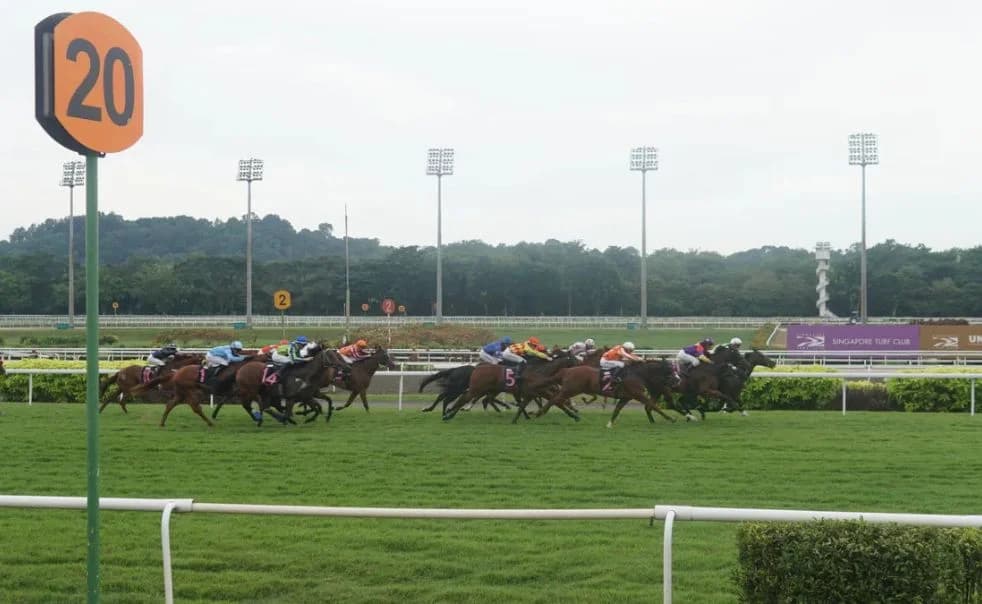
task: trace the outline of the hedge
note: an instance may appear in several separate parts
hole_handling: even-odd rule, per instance
[[[968,410],[970,406],[970,379],[945,379],[941,380],[925,378],[908,378],[906,379],[887,379],[887,387],[890,398],[897,407],[907,411],[926,411],[959,412]],[[978,369],[950,367],[952,368],[935,368],[931,371],[951,373],[978,372]]]
[[[867,602],[982,603],[982,530],[873,524],[860,521],[819,521],[806,523],[747,523],[740,526],[737,533],[738,567],[733,575],[741,602]]]
[[[85,402],[85,389],[86,379],[84,375],[35,375],[33,381],[33,400],[41,402],[60,402],[81,403]],[[25,374],[8,374],[0,378],[0,401],[9,402],[24,402],[28,399],[29,376]],[[9,369],[85,369],[85,361],[35,360],[22,360],[20,361],[5,361],[4,366]],[[101,361],[100,368],[117,369],[137,363],[134,361]]]
[[[841,400],[841,380],[830,378],[810,378],[806,379],[784,378],[761,378],[751,377],[742,392],[740,400],[744,408],[770,410],[805,410],[830,408],[837,400]],[[785,372],[826,372],[828,368],[821,366],[784,366],[772,369],[758,368],[758,370]]]

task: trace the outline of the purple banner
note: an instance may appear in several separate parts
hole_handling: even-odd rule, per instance
[[[897,351],[916,350],[920,349],[919,326],[913,325],[789,325],[787,335],[787,350],[792,351]]]

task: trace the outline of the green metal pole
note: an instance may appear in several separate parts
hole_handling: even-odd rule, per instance
[[[86,155],[86,236],[85,240],[86,258],[86,410],[87,432],[87,591],[89,604],[97,604],[100,599],[100,587],[99,490],[99,455],[98,444],[99,416],[98,412],[99,382],[98,331],[99,312],[98,205],[98,155]]]

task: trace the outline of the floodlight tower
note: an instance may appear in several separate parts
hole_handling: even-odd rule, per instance
[[[252,225],[251,192],[251,185],[253,181],[263,181],[264,164],[262,159],[250,158],[243,160],[239,160],[237,181],[247,181],[247,237],[246,260],[246,321],[248,325],[252,326],[252,254],[253,248]]]
[[[641,288],[640,297],[640,317],[641,327],[647,327],[647,282],[646,259],[646,173],[650,170],[655,172],[658,168],[658,152],[656,147],[636,147],[631,150],[630,170],[642,172],[642,197],[641,230],[642,234],[641,245],[641,267],[640,272]]]
[[[870,133],[858,133],[849,135],[849,165],[860,165],[862,170],[861,216],[861,248],[860,271],[861,275],[860,294],[860,312],[861,322],[865,324],[868,318],[867,258],[866,253],[866,165],[878,165],[878,142],[877,135]]]
[[[68,244],[68,325],[74,327],[75,308],[74,283],[74,234],[73,191],[76,186],[85,186],[85,162],[79,159],[63,163],[63,172],[60,186],[68,187],[70,192],[69,201]]]
[[[437,272],[436,295],[436,323],[442,322],[443,316],[442,269],[442,177],[452,175],[454,167],[454,148],[432,148],[428,150],[426,175],[436,175],[438,184],[437,191],[438,195],[437,230]]]

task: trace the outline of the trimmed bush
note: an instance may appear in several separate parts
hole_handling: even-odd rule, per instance
[[[734,576],[741,602],[912,602],[933,603],[982,601],[979,592],[982,575],[982,532],[977,529],[946,529],[865,523],[860,521],[821,521],[808,523],[749,523],[741,525],[737,533],[738,566]]]
[[[921,412],[925,411],[958,412],[969,410],[970,405],[970,379],[943,379],[911,378],[901,379],[891,378],[886,381],[888,391],[892,404],[907,411]],[[961,373],[969,370],[958,368],[932,368],[932,371],[951,373]]]
[[[841,381],[833,378],[796,379],[792,378],[759,378],[751,376],[744,389],[740,399],[743,406],[748,409],[781,410],[804,410],[832,408],[841,397]],[[828,371],[827,367],[817,366],[785,366],[766,370],[768,371],[821,372]]]
[[[889,396],[886,384],[881,381],[854,381],[847,381],[847,405],[850,410],[889,411],[898,410],[902,408],[894,405]]]
[[[35,375],[33,381],[33,400],[40,402],[58,402],[81,403],[85,401],[85,389],[86,379],[84,375]],[[20,374],[8,374],[0,378],[0,402],[24,402],[28,399],[29,376]],[[4,366],[8,369],[63,369],[68,368],[85,369],[85,361],[34,360],[5,361]],[[118,361],[108,362],[104,361],[100,363],[100,368],[118,369],[133,364],[139,364],[132,361]]]

